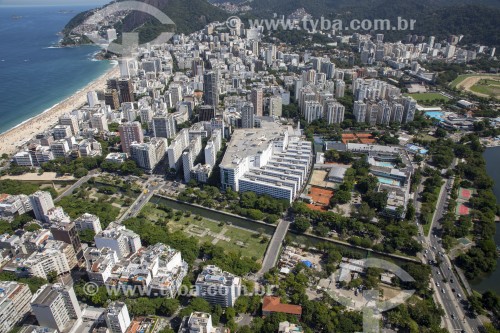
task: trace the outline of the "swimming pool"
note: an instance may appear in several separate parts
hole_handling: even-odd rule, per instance
[[[394,168],[395,166],[395,164],[391,162],[377,161],[374,163],[378,166],[383,167]]]
[[[431,118],[441,121],[443,120],[443,115],[445,114],[441,111],[428,111],[424,114]]]
[[[401,186],[401,182],[400,181],[389,178],[384,177],[380,176],[377,176],[379,182],[383,184],[399,186]]]

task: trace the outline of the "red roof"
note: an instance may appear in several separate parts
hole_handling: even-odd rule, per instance
[[[298,305],[284,304],[280,303],[280,297],[265,296],[263,300],[263,304],[262,309],[263,312],[273,312],[290,314],[297,315],[301,315],[302,311],[302,307]]]

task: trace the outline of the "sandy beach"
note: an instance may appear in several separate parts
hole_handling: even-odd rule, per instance
[[[119,74],[119,67],[115,66],[97,79],[90,83],[73,95],[37,116],[30,119],[18,126],[0,135],[0,153],[12,154],[18,151],[19,147],[23,145],[37,134],[45,131],[57,124],[59,116],[72,111],[81,107],[87,103],[87,91],[100,90],[106,88],[106,83],[109,78],[117,77]]]

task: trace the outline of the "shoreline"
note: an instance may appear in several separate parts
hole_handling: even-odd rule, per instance
[[[60,116],[70,112],[81,107],[87,103],[87,91],[98,90],[105,88],[107,80],[118,75],[119,66],[115,65],[97,78],[65,99],[62,100],[51,107],[46,109],[37,115],[26,120],[6,131],[0,134],[0,144],[1,146],[0,153],[12,154],[16,152],[37,134],[45,131],[56,125]]]

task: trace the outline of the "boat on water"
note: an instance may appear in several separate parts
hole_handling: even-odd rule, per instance
[[[14,20],[18,20],[24,18],[21,16],[13,15],[12,18]]]

